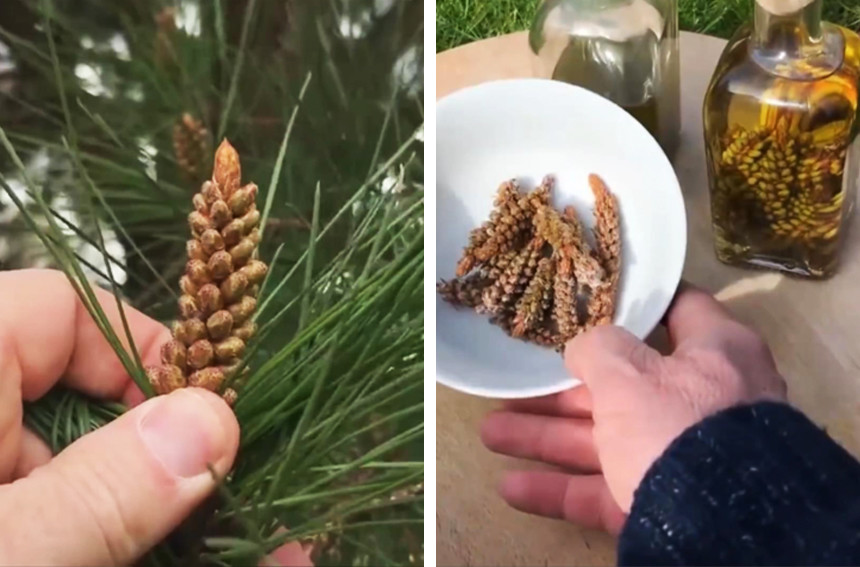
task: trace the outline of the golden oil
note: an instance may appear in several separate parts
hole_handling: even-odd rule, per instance
[[[858,84],[860,80],[860,38],[852,31],[821,22],[821,0],[815,0],[790,13],[773,13],[763,0],[757,0],[755,25],[743,28],[726,46],[706,96],[704,114],[712,219],[717,257],[726,263],[775,269],[806,277],[823,278],[835,273],[860,177],[860,145],[857,138]]]

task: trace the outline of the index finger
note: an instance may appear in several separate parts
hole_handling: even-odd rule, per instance
[[[128,403],[142,400],[131,388],[133,383],[114,351],[92,319],[64,274],[51,270],[20,270],[0,273],[0,340],[5,346],[3,351],[14,355],[21,374],[21,397],[29,402],[42,396],[61,379],[69,387],[98,398],[121,399]],[[170,337],[170,332],[165,326],[129,306],[123,307],[136,346],[144,364],[156,364],[159,360],[159,349]],[[95,294],[110,324],[127,350],[128,346],[115,298],[105,290],[94,288]]]
[[[701,289],[685,284],[679,290],[666,316],[666,325],[672,347],[676,350],[680,349],[686,344],[707,341],[718,331],[728,326],[735,328],[739,325],[726,308],[714,297]]]
[[[577,418],[590,418],[592,411],[592,402],[590,393],[585,385],[581,384],[569,390],[556,394],[535,398],[510,400],[503,403],[504,407],[509,411],[530,414]]]
[[[88,313],[69,282],[61,272],[47,270],[0,271],[0,482],[7,480],[15,468],[23,443],[22,400],[32,401],[41,397],[59,381],[81,392],[100,398],[121,399],[130,406],[143,401],[143,395],[130,378],[114,352]],[[170,336],[166,327],[130,307],[125,312],[135,343],[145,364],[158,363],[160,347]],[[111,325],[124,340],[119,311],[112,295],[102,290],[96,290],[96,295]]]

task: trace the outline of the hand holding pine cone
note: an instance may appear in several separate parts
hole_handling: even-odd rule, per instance
[[[173,326],[173,340],[164,345],[161,352],[162,366],[147,368],[148,378],[158,394],[165,394],[183,386],[200,387],[219,392],[227,378],[236,372],[248,341],[254,335],[256,328],[252,320],[260,285],[268,270],[268,266],[257,258],[260,235],[259,228],[260,216],[255,200],[258,189],[254,182],[240,187],[241,171],[239,155],[228,141],[224,140],[216,151],[212,179],[205,182],[192,200],[195,209],[188,217],[192,237],[187,244],[188,263],[180,280],[181,296],[178,302],[179,319]],[[234,403],[238,393],[229,387],[222,395],[230,404]]]
[[[470,234],[469,241],[457,266],[457,279],[439,282],[438,291],[447,302],[491,315],[491,321],[510,335],[539,345],[560,348],[568,341],[588,327],[612,323],[621,268],[620,214],[617,200],[598,176],[591,175],[588,182],[595,197],[595,249],[590,248],[575,209],[569,206],[561,214],[549,204],[554,181],[548,175],[538,188],[527,194],[521,194],[515,181],[506,181],[499,188],[489,220]]]

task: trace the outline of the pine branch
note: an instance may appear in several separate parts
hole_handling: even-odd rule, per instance
[[[58,386],[37,401],[24,404],[24,423],[27,428],[38,435],[50,448],[56,454],[79,438],[105,425],[125,412],[125,407],[121,404],[96,400],[74,391]]]
[[[289,539],[315,540],[320,551],[316,564],[400,564],[421,562],[421,494],[409,492],[423,477],[423,253],[421,144],[413,133],[424,114],[392,79],[391,66],[410,41],[420,42],[421,3],[409,0],[362,42],[340,37],[332,26],[334,16],[328,3],[291,3],[290,17],[284,21],[278,3],[246,3],[237,13],[227,1],[201,5],[199,31],[171,26],[168,12],[158,22],[144,5],[83,0],[75,6],[44,1],[24,4],[44,26],[10,32],[0,11],[0,34],[26,72],[26,96],[0,94],[0,104],[26,119],[1,123],[0,188],[14,201],[10,180],[26,184],[28,204],[20,203],[19,219],[63,270],[131,376],[139,365],[100,313],[83,270],[89,262],[115,292],[166,323],[174,317],[175,260],[182,255],[192,187],[187,187],[172,142],[173,127],[186,112],[199,119],[206,129],[226,133],[242,152],[249,179],[269,179],[264,195],[267,241],[260,254],[272,267],[260,289],[259,332],[242,361],[250,374],[235,409],[244,435],[235,469],[220,484],[219,494],[141,561],[141,565],[247,565]],[[25,408],[26,424],[57,450],[121,415],[125,408],[58,388]],[[50,180],[28,179],[22,161],[44,149],[73,165],[71,188],[77,216],[55,215]],[[104,79],[103,92],[95,95],[77,73],[78,65],[89,65]],[[66,242],[72,234],[100,253],[85,258]],[[107,248],[107,228],[122,236],[125,256]],[[112,52],[106,37],[126,42],[128,58]],[[114,280],[119,268],[130,275],[124,287]],[[105,17],[87,18],[93,6]],[[404,189],[383,193],[383,183]]]

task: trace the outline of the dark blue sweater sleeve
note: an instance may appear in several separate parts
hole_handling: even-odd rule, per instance
[[[860,463],[805,416],[785,404],[761,403],[751,406],[735,407],[710,417],[682,434],[650,468],[634,497],[632,509],[619,540],[618,559],[620,565],[860,565]]]

